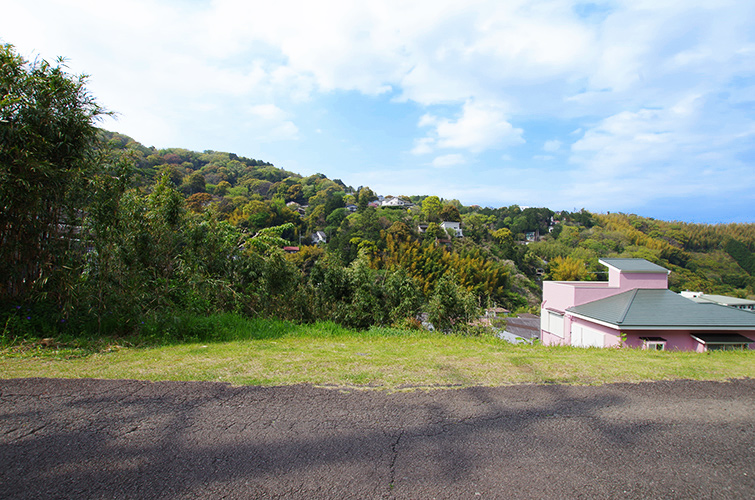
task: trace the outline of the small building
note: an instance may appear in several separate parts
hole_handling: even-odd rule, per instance
[[[450,221],[444,221],[439,224],[442,229],[453,233],[457,237],[463,237],[463,235],[460,222]]]
[[[489,307],[484,312],[484,318],[489,319],[496,319],[500,317],[503,317],[511,312],[509,310],[501,307]]]
[[[301,217],[305,217],[306,211],[307,206],[303,206],[293,201],[291,201],[285,204],[292,211],[298,213]]]
[[[316,232],[312,234],[312,240],[313,244],[326,243],[327,243],[327,235],[322,231],[316,231]]]
[[[392,197],[382,201],[381,206],[386,207],[399,207],[403,208],[412,204],[398,197]]]
[[[721,295],[711,294],[706,294],[701,292],[681,291],[680,295],[695,302],[702,303],[712,303],[743,310],[750,311],[755,311],[755,301],[751,300]]]
[[[543,286],[543,301],[541,306],[540,325],[542,343],[549,345],[569,345],[581,347],[606,347],[625,346],[661,350],[670,349],[702,352],[717,349],[755,347],[755,314],[713,303],[699,303],[668,290],[668,270],[643,259],[604,259],[599,262],[608,268],[608,282],[582,282],[544,281]]]

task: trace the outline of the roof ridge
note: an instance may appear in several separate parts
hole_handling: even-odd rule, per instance
[[[624,310],[619,317],[617,321],[617,325],[623,323],[635,298],[637,294],[638,290],[636,287],[635,289],[631,290],[631,295]]]

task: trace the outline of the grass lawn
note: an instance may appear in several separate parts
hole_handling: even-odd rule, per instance
[[[329,323],[302,326],[284,322],[219,316],[207,320],[212,328],[200,328],[196,339],[170,343],[110,341],[85,344],[41,339],[7,343],[0,350],[0,378],[39,377],[202,381],[219,381],[239,385],[283,385],[303,383],[339,387],[371,387],[392,390],[411,388],[543,383],[590,384],[682,379],[722,380],[755,376],[755,351],[738,351],[699,353],[644,351],[633,349],[588,349],[565,347],[515,346],[491,337],[468,337],[387,329],[353,332]]]

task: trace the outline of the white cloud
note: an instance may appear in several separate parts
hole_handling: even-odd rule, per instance
[[[412,154],[419,155],[428,154],[433,152],[433,146],[435,142],[435,139],[427,137],[415,140],[413,149],[411,151]]]
[[[572,145],[571,163],[577,166],[565,188],[585,204],[612,210],[651,203],[655,199],[703,196],[740,196],[755,189],[755,181],[747,172],[752,167],[738,158],[742,155],[752,155],[754,151],[755,123],[751,118],[721,110],[727,117],[719,116],[716,120],[729,123],[719,130],[711,130],[707,121],[715,104],[714,97],[691,95],[666,108],[658,109],[644,109],[634,112],[625,111],[606,118],[585,132],[584,136]]]
[[[465,158],[460,154],[449,154],[445,155],[439,156],[433,160],[432,165],[435,167],[444,168],[458,165],[466,163]]]
[[[753,123],[755,48],[755,1],[614,0],[600,3],[599,14],[587,15],[576,0],[431,0],[370,2],[281,0],[267,3],[224,0],[197,2],[130,0],[126,2],[29,0],[7,3],[0,18],[3,41],[14,43],[25,56],[69,56],[71,72],[93,74],[88,87],[103,105],[122,114],[115,127],[147,143],[200,149],[247,148],[250,155],[262,143],[311,137],[319,126],[334,136],[349,134],[321,121],[329,102],[345,95],[378,96],[420,116],[411,153],[435,158],[422,164],[428,169],[476,155],[475,166],[484,167],[484,152],[525,144],[508,155],[488,155],[521,168],[516,159],[536,160],[537,172],[556,168],[563,153],[570,153],[570,163],[562,166],[559,193],[540,187],[544,200],[561,199],[572,205],[645,203],[665,193],[719,193],[731,200],[733,190],[753,189],[748,176],[741,174],[753,160]],[[392,162],[408,149],[405,140],[398,151],[385,144],[383,161]],[[278,162],[294,162],[295,153],[280,150]],[[313,152],[309,157],[327,156],[337,168],[339,154]],[[476,180],[495,192],[489,185],[490,177]],[[363,151],[376,150],[364,143]]]
[[[449,149],[466,149],[474,153],[478,153],[491,148],[502,148],[523,143],[522,134],[522,129],[515,128],[507,121],[503,106],[496,103],[484,103],[473,101],[467,101],[464,105],[460,116],[455,120],[428,115],[424,115],[419,122],[419,126],[430,126],[434,128],[428,137],[418,140],[415,147],[415,151],[428,152],[434,148]]]
[[[264,120],[271,121],[283,121],[288,115],[280,108],[273,104],[262,104],[260,105],[255,105],[250,107],[250,113],[255,116]]]

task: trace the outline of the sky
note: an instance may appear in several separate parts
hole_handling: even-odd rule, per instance
[[[90,74],[87,87],[103,107],[118,113],[98,126],[130,136],[147,146],[225,151],[269,162],[305,176],[321,173],[355,187],[368,186],[381,195],[436,195],[468,205],[546,207],[556,210],[633,213],[657,219],[704,223],[755,222],[755,2],[747,0],[639,0],[581,1],[559,0],[397,0],[361,1],[125,0],[111,3],[98,0],[0,0],[0,42],[12,44],[26,59],[65,57],[71,74]]]

